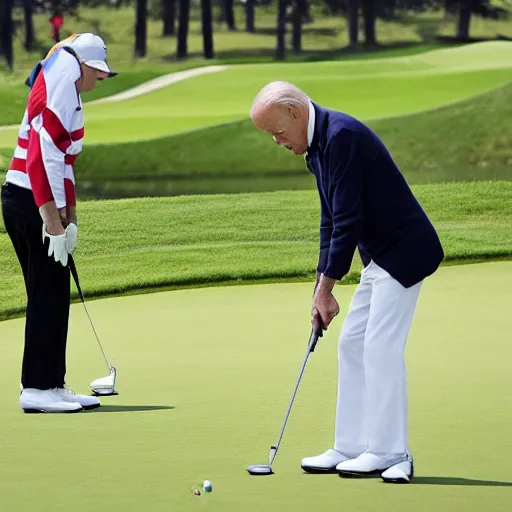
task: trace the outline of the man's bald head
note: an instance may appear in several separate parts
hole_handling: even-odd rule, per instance
[[[309,114],[309,97],[301,90],[293,84],[282,81],[276,81],[268,84],[262,88],[254,99],[250,114],[252,121],[258,129],[271,133],[277,143],[298,154],[304,153],[307,149],[307,130]]]

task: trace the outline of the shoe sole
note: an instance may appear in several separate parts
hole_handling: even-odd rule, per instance
[[[345,471],[338,471],[338,475],[342,478],[350,478],[354,479],[359,478],[373,478],[380,477],[385,470],[375,470],[377,471],[367,472]]]
[[[69,414],[82,412],[84,409],[82,408],[73,410],[53,411],[48,411],[43,409],[31,408],[22,408],[23,412],[26,414]]]
[[[306,472],[312,474],[336,474],[336,467],[328,468],[313,467],[307,466],[301,466],[302,470]]]
[[[100,402],[99,404],[95,404],[88,406],[82,406],[83,409],[86,410],[86,411],[95,409],[100,407],[101,406]]]

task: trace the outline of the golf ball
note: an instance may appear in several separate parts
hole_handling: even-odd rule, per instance
[[[212,485],[210,481],[209,480],[205,480],[203,483],[203,489],[207,492],[211,492],[212,490]]]
[[[200,489],[194,489],[193,494],[197,496],[199,496],[201,494],[199,490]]]

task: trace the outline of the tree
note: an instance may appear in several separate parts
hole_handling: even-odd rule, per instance
[[[24,13],[25,33],[25,37],[24,46],[27,51],[31,51],[34,47],[35,40],[33,20],[33,0],[23,0]]]
[[[461,41],[470,41],[470,26],[472,15],[477,15],[484,18],[499,19],[508,15],[508,10],[502,7],[494,5],[493,0],[445,0],[443,4],[448,12],[457,14],[456,38]]]
[[[212,16],[212,9],[211,0],[201,0],[202,25],[203,41],[203,47],[204,55],[205,59],[214,59],[213,39]]]
[[[245,4],[246,26],[246,32],[251,33],[255,33],[255,0],[246,0]]]
[[[134,53],[135,57],[146,57],[147,39],[147,0],[136,0],[136,11],[135,34],[135,42]]]
[[[305,18],[307,20],[307,9],[308,7],[307,0],[295,0],[294,8],[292,15],[292,46],[294,53],[299,54],[302,49],[301,41],[302,43],[302,24]]]
[[[285,60],[285,46],[286,24],[286,18],[287,0],[278,0],[277,21],[277,33],[276,56],[276,60]]]
[[[14,61],[13,50],[13,46],[14,26],[12,14],[14,0],[3,0],[0,4],[0,54],[4,56],[8,66],[11,71],[13,70]]]
[[[348,28],[349,36],[349,46],[355,46],[358,44],[359,24],[359,0],[346,0],[346,11]]]
[[[221,21],[226,21],[227,27],[228,25],[228,30],[232,31],[236,31],[236,27],[234,13],[233,0],[221,0],[222,2],[223,11]]]
[[[179,0],[179,20],[177,38],[177,59],[186,59],[188,55],[188,48],[187,44],[188,36],[189,21],[190,1],[188,0]]]
[[[364,23],[364,31],[365,43],[370,46],[376,45],[376,19],[375,0],[362,0],[362,11]]]
[[[163,29],[162,36],[175,36],[175,20],[176,16],[175,9],[175,0],[162,0],[162,7]]]

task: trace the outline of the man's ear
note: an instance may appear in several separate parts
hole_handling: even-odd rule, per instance
[[[300,116],[299,117],[299,112],[296,106],[292,104],[291,104],[289,105],[288,106],[288,112],[290,116],[294,119],[298,119]]]

